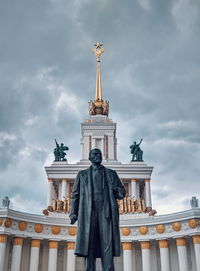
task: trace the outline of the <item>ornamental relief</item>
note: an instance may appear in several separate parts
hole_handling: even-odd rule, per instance
[[[147,236],[162,235],[166,233],[170,233],[171,234],[182,231],[182,232],[187,231],[186,233],[188,234],[188,229],[192,233],[200,228],[199,223],[200,219],[191,219],[179,222],[175,222],[168,224],[159,224],[152,226],[147,225],[143,225],[136,227],[121,227],[120,230],[122,236],[126,237]],[[19,233],[19,231],[23,232],[27,232],[27,236],[30,236],[31,232],[39,235],[57,235],[65,237],[69,235],[75,237],[77,233],[77,227],[67,226],[63,227],[56,225],[46,225],[40,224],[28,223],[24,221],[16,221],[9,218],[3,218],[5,219],[0,219],[0,223],[6,228],[11,230],[11,234],[14,234],[15,231]]]

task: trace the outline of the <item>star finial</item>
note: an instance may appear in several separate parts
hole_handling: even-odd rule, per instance
[[[104,53],[104,48],[102,48],[103,44],[99,42],[98,41],[95,45],[94,43],[95,48],[92,50],[95,54],[97,58],[97,62],[100,62],[100,58],[102,53]]]

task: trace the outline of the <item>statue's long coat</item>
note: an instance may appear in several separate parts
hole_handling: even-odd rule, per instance
[[[80,171],[78,174],[74,184],[71,203],[71,209],[70,216],[74,214],[78,217],[78,230],[77,234],[75,254],[78,256],[82,256],[84,257],[88,255],[89,240],[90,226],[92,206],[92,180],[91,178],[92,174],[92,170],[90,166],[88,169]],[[120,243],[119,220],[119,213],[118,208],[117,199],[122,199],[125,195],[125,189],[118,176],[116,171],[109,169],[104,167],[104,182],[107,182],[107,189],[103,189],[104,193],[103,192],[104,199],[109,201],[109,210],[112,226],[113,257],[114,256],[120,256]],[[104,208],[104,206],[101,207]],[[100,255],[97,256],[100,257]]]

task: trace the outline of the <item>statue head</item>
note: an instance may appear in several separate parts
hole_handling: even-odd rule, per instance
[[[94,148],[96,149],[92,149],[89,154],[89,160],[93,163],[91,164],[100,165],[102,161],[102,154],[100,149]]]
[[[62,148],[64,145],[62,142],[61,144]]]
[[[135,140],[134,143],[135,146],[137,144]]]

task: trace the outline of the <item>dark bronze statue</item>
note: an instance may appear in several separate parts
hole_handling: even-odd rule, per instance
[[[10,202],[9,197],[7,196],[5,196],[2,202],[3,206],[4,207],[5,207],[9,208]]]
[[[55,138],[56,148],[55,147],[54,152],[55,160],[53,161],[67,161],[66,157],[65,159],[66,153],[65,151],[68,151],[69,149],[66,145],[65,147],[63,143],[60,144],[60,147],[56,140]]]
[[[138,145],[135,140],[134,143],[130,146],[132,157],[132,158],[131,162],[138,161],[143,161],[143,152],[140,148],[140,144],[141,144],[143,139],[141,139]]]
[[[88,169],[80,171],[77,176],[73,189],[70,216],[71,224],[74,224],[78,219],[78,229],[76,243],[75,255],[82,257],[85,257],[85,271],[96,271],[96,258],[101,258],[103,271],[114,271],[113,256],[120,256],[120,243],[119,220],[119,213],[117,199],[123,199],[126,193],[125,189],[116,172],[101,165],[102,159],[102,152],[98,149],[90,150],[89,159],[93,164]]]

